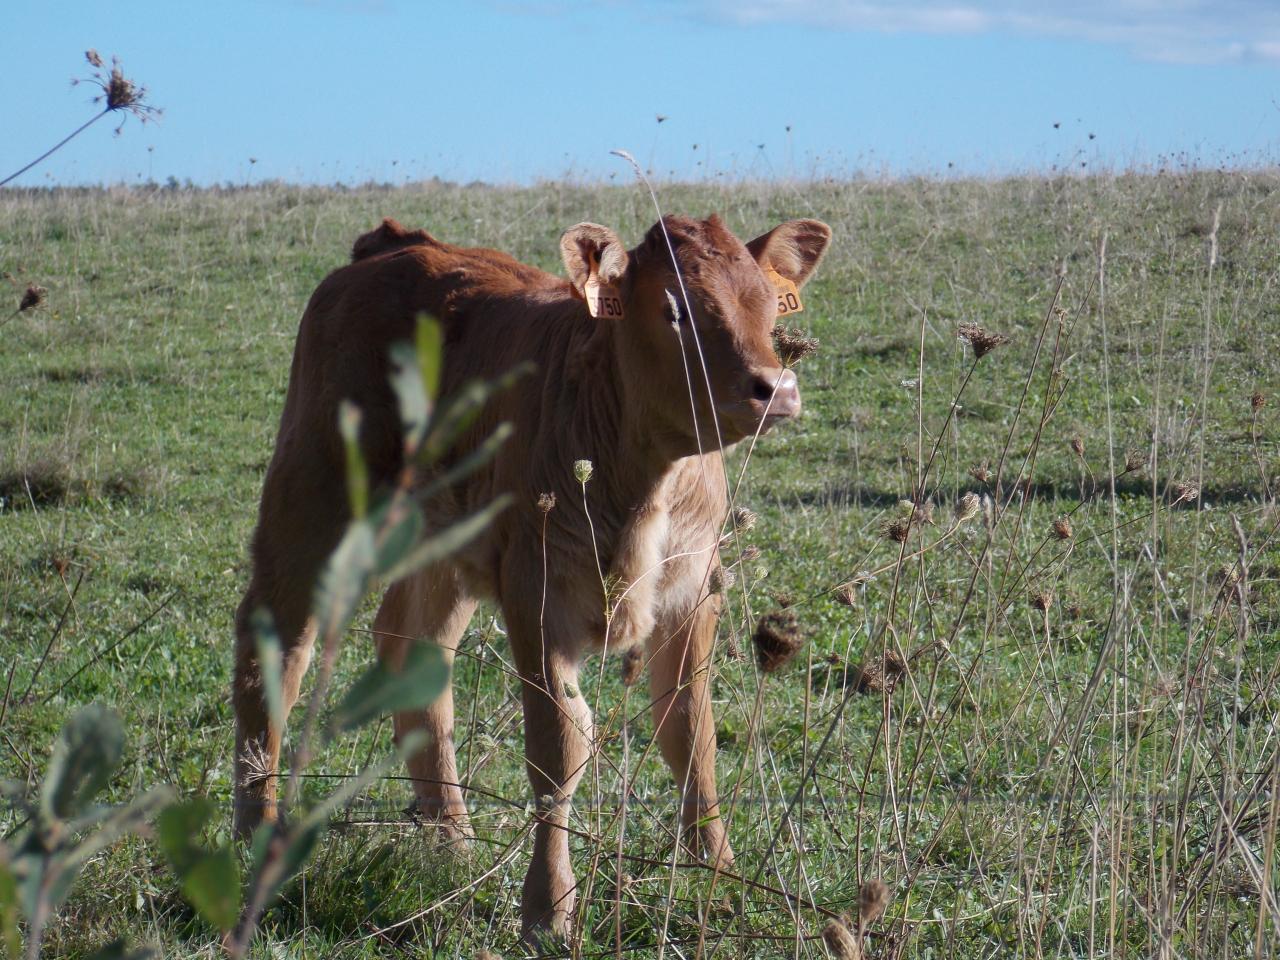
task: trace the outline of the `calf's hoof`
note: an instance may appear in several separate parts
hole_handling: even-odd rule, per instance
[[[415,821],[423,825],[426,830],[434,831],[436,839],[440,845],[458,854],[466,854],[471,850],[475,835],[466,810],[441,809],[435,806],[427,807],[416,805],[409,808],[408,812]]]
[[[575,884],[572,878],[559,878],[551,884],[532,882],[527,876],[521,901],[522,935],[528,945],[538,948],[539,952],[555,954],[557,950],[567,947],[571,939],[575,898]]]
[[[710,866],[723,871],[732,871],[735,864],[735,858],[722,821],[715,817],[685,831],[685,843],[693,856]]]

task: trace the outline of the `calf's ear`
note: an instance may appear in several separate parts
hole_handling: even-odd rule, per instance
[[[560,242],[561,254],[569,280],[581,294],[595,264],[599,280],[606,285],[619,283],[627,268],[628,254],[617,234],[606,227],[585,221],[570,228],[562,236]]]
[[[747,248],[762,268],[769,267],[798,286],[802,286],[814,271],[827,249],[832,233],[830,227],[820,221],[808,219],[786,221],[747,244]]]

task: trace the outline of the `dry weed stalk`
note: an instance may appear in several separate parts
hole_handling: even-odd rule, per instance
[[[104,116],[114,113],[120,114],[121,121],[114,134],[119,135],[128,117],[132,115],[144,123],[160,115],[161,111],[147,101],[147,90],[125,76],[119,58],[113,57],[109,71],[97,51],[90,48],[84,55],[93,71],[89,77],[72,79],[73,87],[83,82],[96,86],[100,92],[91,101],[102,105],[102,109],[79,127],[35,159],[0,181],[0,186],[4,186],[46,159]]]

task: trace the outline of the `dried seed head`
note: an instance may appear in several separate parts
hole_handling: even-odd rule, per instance
[[[886,650],[882,657],[869,657],[846,674],[846,683],[854,686],[856,692],[866,694],[877,693],[887,690],[892,693],[898,680],[906,669],[906,665],[900,656],[894,650]]]
[[[790,608],[769,613],[760,618],[752,638],[761,672],[770,673],[778,671],[793,659],[803,645],[801,633],[795,613]]]
[[[794,603],[794,599],[788,594],[780,592],[774,592],[772,595],[775,603],[782,609],[790,608]]]
[[[733,510],[731,514],[731,521],[734,532],[740,535],[747,533],[755,527],[758,519],[756,514],[752,511],[746,508],[738,507]]]
[[[1046,611],[1050,609],[1053,599],[1053,595],[1051,591],[1042,589],[1034,589],[1030,595],[1030,603],[1036,609],[1042,611]]]
[[[585,459],[575,460],[573,467],[573,472],[575,477],[580,484],[585,484],[591,479],[593,472],[593,466],[592,461]]]
[[[977,494],[971,491],[964,494],[957,503],[955,509],[955,519],[957,524],[965,523],[974,518],[981,511],[981,500]]]
[[[544,514],[548,514],[556,507],[556,495],[552,492],[541,493],[537,501],[537,508]]]
[[[781,325],[776,325],[772,332],[775,351],[784,366],[790,367],[816,352],[819,346],[817,339],[804,336],[801,331]]]
[[[1256,412],[1261,410],[1266,406],[1267,398],[1261,392],[1255,391],[1250,398],[1251,409]]]
[[[987,331],[975,323],[968,322],[960,324],[956,336],[970,344],[974,351],[975,359],[980,359],[997,347],[1010,342],[1007,337]]]
[[[1126,453],[1124,473],[1134,472],[1143,470],[1147,464],[1147,456],[1146,452],[1137,448],[1130,448]]]
[[[627,687],[633,686],[639,680],[643,667],[643,649],[637,645],[629,648],[622,657],[622,684]]]
[[[744,563],[753,562],[761,556],[761,551],[756,545],[749,545],[741,551],[740,559]]]
[[[1070,446],[1075,455],[1082,460],[1085,454],[1085,450],[1083,438],[1078,435],[1074,435],[1070,441]]]
[[[853,583],[841,585],[834,593],[835,599],[841,604],[848,607],[854,607],[856,600],[856,591]]]
[[[888,887],[882,880],[874,879],[863,884],[859,893],[859,918],[860,928],[864,929],[881,917],[888,905],[890,892]]]
[[[157,108],[146,102],[147,88],[138,85],[124,75],[119,59],[114,56],[109,70],[96,50],[91,49],[85,52],[86,61],[93,69],[92,75],[82,81],[95,85],[101,91],[92,102],[104,104],[104,112],[122,112],[136,117],[143,123],[160,112]],[[78,79],[72,81],[73,85],[83,82]]]
[[[1171,491],[1174,495],[1173,506],[1177,505],[1184,502],[1194,502],[1199,498],[1200,492],[1199,486],[1191,482],[1178,482],[1173,484]]]
[[[908,539],[912,525],[910,517],[901,517],[886,523],[883,529],[883,534],[885,538],[898,543],[905,543]]]
[[[978,483],[987,484],[991,479],[992,475],[989,466],[989,462],[985,460],[979,464],[969,469],[970,474]]]
[[[44,301],[46,294],[45,289],[34,284],[28,286],[20,301],[17,312],[22,313],[40,306]]]
[[[736,582],[736,575],[733,570],[718,566],[710,574],[708,582],[708,593],[713,594],[720,594],[733,587]]]
[[[847,918],[831,919],[822,931],[823,941],[831,955],[837,960],[861,960],[862,954],[858,940],[850,928]]]
[[[1072,539],[1073,535],[1073,527],[1068,517],[1064,516],[1054,520],[1052,524],[1052,529],[1054,536],[1058,539],[1063,541]]]

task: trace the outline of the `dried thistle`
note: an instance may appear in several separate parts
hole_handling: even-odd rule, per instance
[[[733,530],[736,534],[741,535],[747,533],[755,527],[758,519],[756,514],[752,511],[746,508],[738,507],[731,512],[731,519]]]
[[[103,113],[118,112],[135,116],[143,123],[161,112],[157,108],[146,102],[147,90],[125,76],[119,58],[113,56],[109,72],[97,50],[89,49],[85,54],[86,60],[93,69],[91,76],[82,80],[73,80],[73,85],[83,82],[92,83],[101,91],[92,101],[104,105]]]
[[[752,545],[747,545],[741,552],[740,557],[741,563],[748,563],[756,560],[762,555],[759,547]]]
[[[1200,489],[1198,485],[1192,482],[1177,482],[1172,485],[1171,491],[1174,495],[1174,499],[1171,505],[1172,507],[1184,502],[1190,503],[1196,501],[1199,497],[1200,493]]]
[[[975,493],[971,491],[964,494],[957,502],[954,513],[956,524],[963,524],[973,519],[981,511],[981,498]]]
[[[1053,535],[1059,540],[1065,541],[1072,539],[1074,534],[1072,525],[1068,517],[1064,516],[1058,518],[1053,521],[1052,526]]]
[[[788,328],[780,324],[774,327],[772,333],[775,351],[784,366],[790,367],[816,352],[819,346],[819,341],[814,338],[806,337],[798,329]]]
[[[822,931],[823,941],[831,955],[838,960],[861,960],[862,954],[859,941],[850,928],[848,918],[842,917],[838,919],[831,919]]]
[[[1266,406],[1267,398],[1261,392],[1255,391],[1250,398],[1251,409],[1255,412],[1261,411]]]
[[[882,531],[885,538],[900,544],[907,542],[912,526],[911,517],[900,517],[885,524]]]
[[[623,685],[627,687],[633,686],[639,679],[643,669],[643,650],[639,645],[628,648],[622,659],[621,677]]]
[[[970,344],[974,351],[975,359],[980,359],[996,348],[1010,342],[1009,338],[988,331],[977,324],[970,322],[959,324],[957,331],[958,338]]]
[[[906,669],[906,664],[895,651],[886,650],[881,658],[865,660],[846,675],[846,684],[854,687],[856,692],[864,694],[879,693],[886,690],[893,692],[897,682]]]
[[[541,513],[548,514],[556,507],[556,495],[552,492],[547,492],[539,495],[537,502],[537,506]]]
[[[16,312],[23,313],[37,308],[44,302],[46,295],[46,289],[33,284],[28,286],[21,299]]]
[[[790,609],[783,609],[766,614],[760,618],[752,637],[752,641],[761,671],[767,674],[777,672],[794,658],[804,644],[796,614]]]
[[[1046,589],[1034,589],[1030,595],[1030,602],[1033,608],[1043,612],[1049,610],[1052,605],[1053,600],[1053,596],[1052,592]]]
[[[970,468],[969,473],[976,481],[985,485],[991,480],[992,476],[989,466],[989,461],[984,460],[979,464]]]
[[[1078,435],[1074,435],[1070,441],[1070,447],[1074,454],[1083,461],[1085,454],[1085,448],[1083,438]]]
[[[733,570],[718,566],[711,571],[708,581],[708,593],[713,594],[720,594],[732,588],[736,582],[736,575]]]
[[[890,894],[888,886],[882,881],[878,879],[873,879],[863,884],[859,893],[859,922],[860,930],[864,930],[882,916],[889,902]]]
[[[1125,466],[1122,475],[1143,470],[1146,467],[1148,460],[1146,452],[1137,448],[1129,448],[1126,452]]]
[[[851,608],[855,606],[856,598],[856,591],[853,583],[848,583],[837,588],[834,593],[834,597],[838,603]]]

